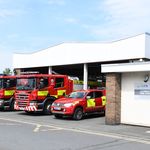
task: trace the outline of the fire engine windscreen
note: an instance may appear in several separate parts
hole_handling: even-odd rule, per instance
[[[32,90],[36,88],[36,79],[34,78],[18,78],[17,81],[16,89],[19,90]]]
[[[0,89],[4,88],[3,87],[3,79],[0,79]]]
[[[15,80],[16,79],[4,78],[6,79],[0,78],[0,89],[5,88],[7,88],[14,87],[16,83]]]

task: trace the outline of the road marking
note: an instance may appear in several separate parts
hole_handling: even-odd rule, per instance
[[[40,127],[45,127],[52,128],[58,130],[63,130],[76,132],[81,133],[95,135],[99,136],[103,136],[117,139],[129,141],[134,142],[146,144],[150,145],[150,139],[142,138],[131,136],[119,134],[113,133],[104,132],[90,131],[92,130],[77,129],[71,128],[59,127],[55,125],[45,125],[31,122],[27,122],[19,120],[12,119],[6,118],[0,118],[2,120],[16,122],[17,122],[25,124],[34,125],[37,127],[34,130],[34,132],[38,132]]]
[[[78,132],[83,133],[95,135],[108,137],[118,139],[120,139],[133,142],[141,143],[150,145],[150,139],[146,139],[132,136],[119,134],[113,133],[103,132],[99,132],[87,130],[73,129],[65,129],[68,130]]]
[[[38,132],[40,127],[45,127],[52,128],[56,130],[61,130],[64,128],[53,126],[55,125],[46,125],[32,122],[28,122],[20,120],[12,119],[8,118],[4,118],[0,117],[0,121],[1,120],[9,121],[16,122],[24,124],[27,124],[32,125],[37,127],[32,131],[37,132]]]
[[[20,124],[8,123],[0,123],[0,126],[6,126],[4,125],[9,126],[18,126]]]
[[[35,130],[34,128],[33,132],[38,132],[41,126],[42,125],[37,124]]]
[[[58,128],[53,129],[55,128],[51,129],[42,129],[39,131],[45,131],[43,132],[48,131],[54,131],[63,130]]]
[[[146,131],[146,133],[150,133],[150,131]]]

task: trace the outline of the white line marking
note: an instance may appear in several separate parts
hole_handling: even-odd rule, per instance
[[[43,129],[39,131],[45,131],[43,132],[48,131],[58,131],[63,129],[57,129],[59,128],[55,129]]]
[[[0,123],[0,126],[18,126],[20,124],[8,123]]]
[[[146,133],[150,133],[150,131],[146,131]]]
[[[81,129],[74,129],[62,127],[56,127],[56,125],[44,125],[36,123],[22,121],[20,120],[11,119],[7,118],[0,118],[1,120],[5,120],[9,121],[22,123],[31,125],[35,125],[37,127],[33,130],[38,131],[41,126],[44,127],[53,128],[57,130],[57,129],[76,132],[81,133],[89,134],[93,135],[102,136],[118,139],[120,139],[133,142],[141,143],[150,145],[150,139],[146,139],[132,136],[125,135],[112,133],[102,132],[93,131]]]
[[[101,132],[92,131],[88,130],[90,131],[86,130],[74,129],[64,129],[67,130],[83,133],[95,135],[108,137],[113,138],[120,139],[128,141],[140,143],[147,144],[149,145],[150,143],[150,139],[146,139],[132,136],[125,135],[113,133]]]
[[[34,128],[33,132],[38,132],[41,126],[42,125],[37,124],[35,130]]]

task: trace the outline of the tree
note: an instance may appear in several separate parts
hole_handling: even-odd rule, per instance
[[[4,69],[3,74],[10,75],[12,74],[12,72],[10,68],[5,68],[5,71]]]

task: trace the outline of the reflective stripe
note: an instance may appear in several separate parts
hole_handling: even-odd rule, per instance
[[[88,99],[87,102],[87,107],[95,107],[95,99]]]
[[[14,94],[15,90],[5,90],[4,93],[5,96],[12,96]]]
[[[101,99],[102,97],[102,106],[105,106],[106,104],[106,96],[102,96]]]
[[[37,111],[37,110],[36,106],[26,106],[25,109],[27,111]]]
[[[48,92],[49,91],[38,91],[38,96],[47,96]]]
[[[57,93],[58,96],[61,96],[65,94],[66,96],[66,90],[58,90]]]

